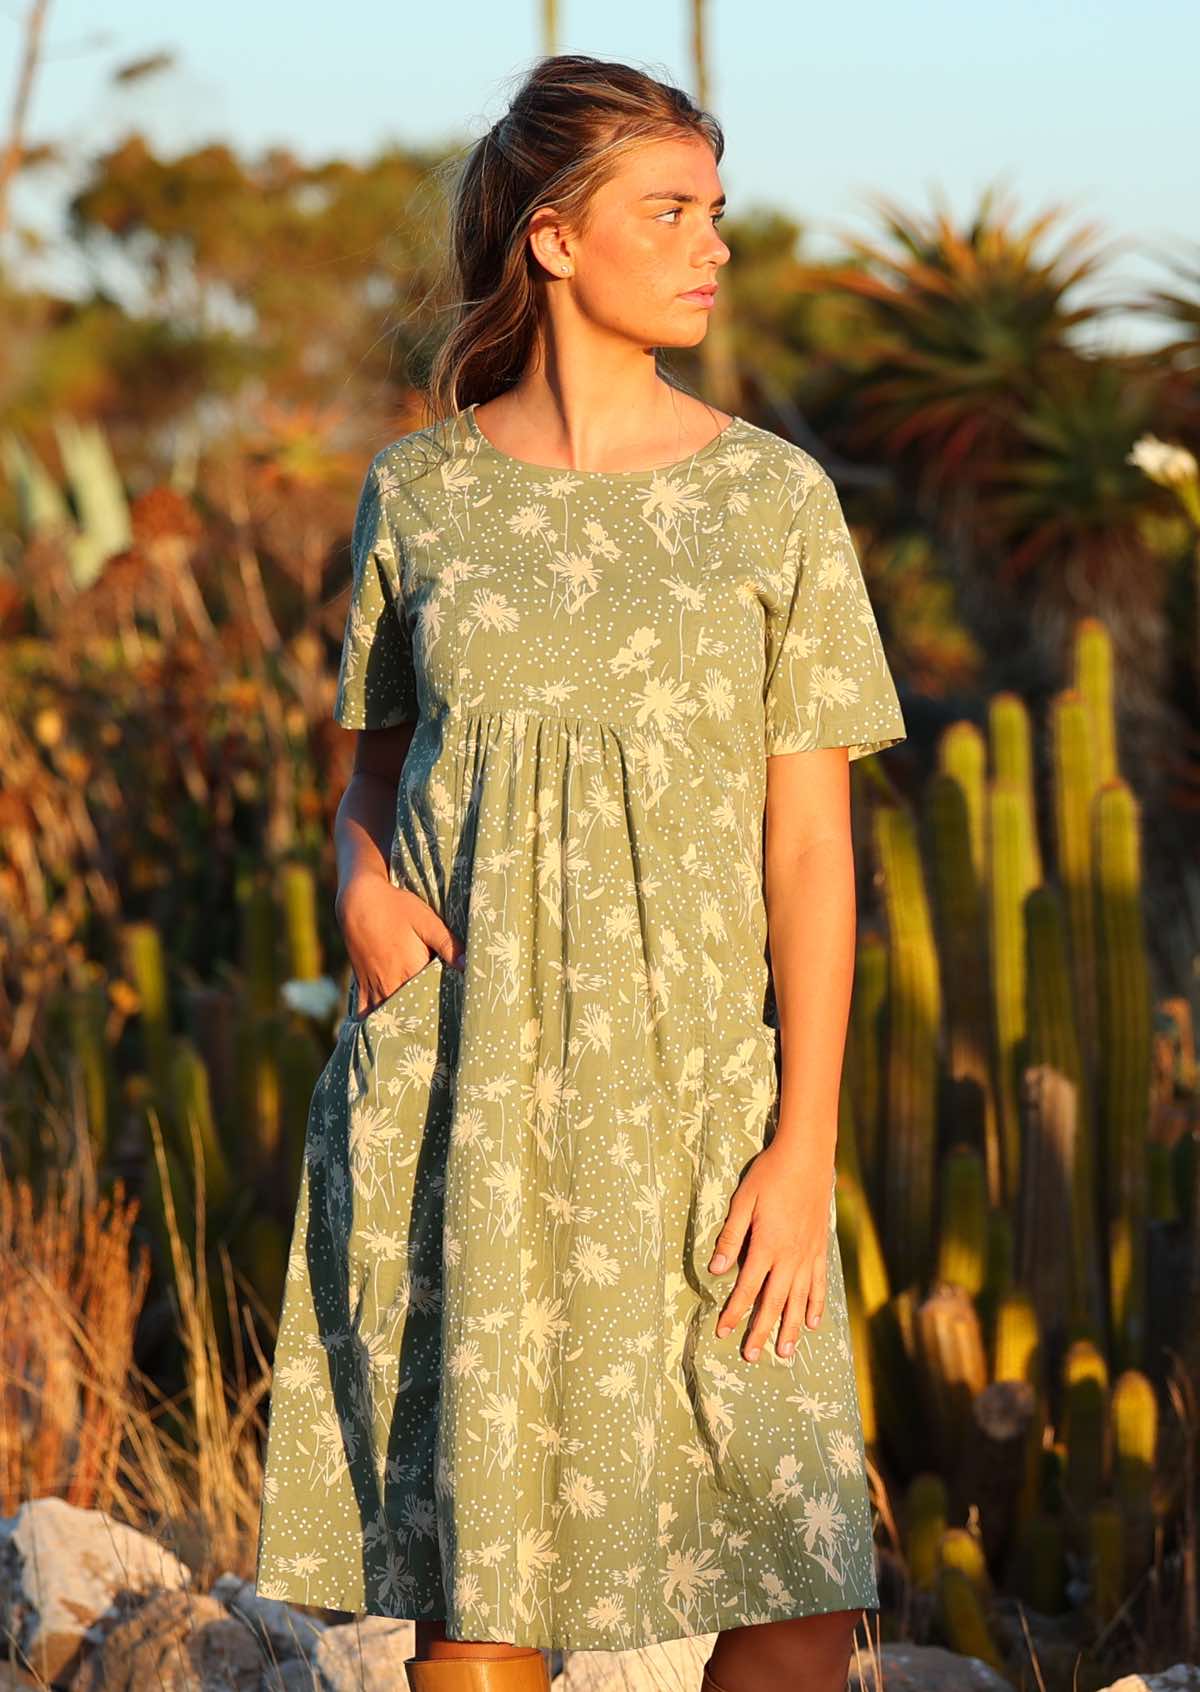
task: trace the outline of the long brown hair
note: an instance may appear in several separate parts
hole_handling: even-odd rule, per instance
[[[425,398],[430,421],[439,421],[474,402],[484,402],[518,381],[536,345],[544,305],[544,285],[527,243],[528,221],[536,208],[552,204],[577,231],[586,229],[590,199],[628,152],[649,141],[699,136],[709,142],[719,163],[724,149],[723,129],[683,91],[626,64],[580,54],[542,56],[527,75],[503,117],[468,152],[450,192],[449,258],[442,286],[452,305],[452,324],[432,360]]]

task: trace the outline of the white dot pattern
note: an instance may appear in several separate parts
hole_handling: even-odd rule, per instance
[[[485,440],[470,408],[384,448],[368,469],[354,525],[352,590],[333,715],[349,729],[416,723],[400,786],[390,869],[467,941],[465,974],[432,960],[360,1019],[354,984],[336,1046],[314,1092],[276,1356],[257,1574],[260,1593],[360,1612],[445,1619],[449,1637],[616,1651],[684,1635],[878,1603],[861,1423],[831,1196],[825,1314],[788,1358],[740,1353],[751,1318],[719,1340],[715,1321],[735,1278],[706,1267],[732,1193],[776,1123],[778,1038],[767,950],[762,854],[767,755],[841,744],[857,757],[904,739],[905,727],[855,553],[832,482],[806,452],[739,418],[687,461],[648,472],[574,472],[517,461]]]

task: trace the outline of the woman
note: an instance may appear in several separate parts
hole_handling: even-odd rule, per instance
[[[412,1688],[545,1688],[544,1647],[615,1650],[716,1631],[704,1692],[843,1686],[856,1619],[878,1601],[862,1437],[835,1224],[834,1141],[856,926],[847,763],[904,738],[902,713],[834,487],[812,457],[773,433],[701,404],[662,377],[655,349],[699,343],[728,248],[720,237],[722,131],[682,93],[623,65],[566,54],[539,61],[504,119],[471,150],[453,208],[453,249],[464,302],[431,375],[431,424],[384,447],[369,467],[353,531],[353,585],[334,716],[358,734],[353,775],[337,815],[338,912],[355,975],[338,1044],[315,1090],[278,1347],[259,1556],[259,1590],[275,1597],[417,1619]]]

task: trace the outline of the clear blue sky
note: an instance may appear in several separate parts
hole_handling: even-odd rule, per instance
[[[1092,221],[1129,249],[1115,264],[1112,285],[1167,280],[1153,253],[1164,249],[1194,260],[1200,248],[1200,163],[1194,114],[1200,97],[1200,10],[1195,1],[1009,0],[984,6],[939,0],[863,0],[859,5],[804,4],[802,0],[709,0],[710,104],[725,127],[728,147],[720,171],[732,214],[758,203],[785,207],[811,230],[814,253],[827,253],[839,228],[872,229],[867,195],[883,193],[910,209],[929,210],[937,193],[962,214],[988,181],[1002,181],[1025,216],[1059,201],[1069,208],[1062,229]],[[382,143],[468,140],[495,121],[526,66],[542,49],[538,0],[458,0],[446,6],[365,0],[286,5],[274,0],[217,0],[185,9],[139,0],[51,0],[47,49],[32,108],[31,141],[58,140],[78,159],[137,126],[167,152],[217,138],[250,150],[282,142],[308,160],[339,154],[362,158]],[[560,0],[560,49],[621,58],[692,88],[687,0]],[[0,3],[0,97],[9,105],[24,0]],[[124,90],[110,83],[109,72],[135,57],[167,49],[177,57],[175,70]],[[63,174],[17,195],[17,214],[46,228],[68,184]],[[1125,323],[1125,340],[1157,340],[1162,330]]]

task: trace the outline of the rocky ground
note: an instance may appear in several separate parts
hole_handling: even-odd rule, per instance
[[[15,1517],[0,1520],[0,1692],[45,1685],[75,1692],[397,1692],[407,1686],[403,1660],[414,1653],[414,1623],[373,1617],[333,1625],[281,1602],[259,1598],[249,1583],[227,1573],[207,1591],[197,1590],[190,1570],[160,1544],[96,1511],[81,1510],[53,1497],[25,1504]],[[695,1692],[716,1635],[677,1640],[636,1652],[548,1652],[553,1692]],[[979,1660],[932,1647],[886,1643],[881,1649],[881,1679],[870,1664],[851,1675],[849,1692],[1011,1692],[1011,1683]],[[1200,1666],[1180,1664],[1155,1675],[1123,1677],[1105,1692],[1200,1692]]]

